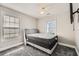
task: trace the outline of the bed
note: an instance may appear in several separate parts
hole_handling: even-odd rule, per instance
[[[26,44],[28,44],[43,51],[51,55],[56,46],[57,46],[58,36],[52,33],[38,33],[40,32],[36,29],[31,29],[33,30],[25,30],[25,31]]]

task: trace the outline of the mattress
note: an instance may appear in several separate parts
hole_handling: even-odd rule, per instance
[[[27,34],[27,41],[31,42],[32,43],[36,44],[43,47],[47,49],[50,49],[51,50],[57,41],[57,36],[53,34],[49,33],[37,33],[33,34]]]
[[[57,35],[50,33],[36,33],[34,34],[27,34],[27,36],[35,37],[47,39],[51,39]]]

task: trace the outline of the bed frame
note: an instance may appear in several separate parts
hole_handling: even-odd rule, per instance
[[[29,43],[28,38],[25,37],[26,35],[24,31],[24,44],[25,46],[30,45],[44,52],[45,52],[50,55],[52,54],[58,43],[57,41],[54,46],[53,45],[52,49],[48,49],[38,45],[30,42]],[[56,38],[57,40],[58,42],[58,37]]]
[[[26,45],[28,45],[28,44],[32,46],[45,52],[51,56],[51,55],[56,47],[57,45],[57,43],[55,44],[51,50],[50,49],[46,49],[46,48],[40,46],[30,42],[27,42]]]

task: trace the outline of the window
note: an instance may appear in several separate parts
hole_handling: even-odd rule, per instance
[[[3,26],[3,35],[4,39],[13,39],[18,37],[19,35],[20,28],[19,23],[19,18],[17,17],[5,15],[4,17]]]
[[[47,32],[50,33],[56,33],[56,21],[51,21],[47,22]]]

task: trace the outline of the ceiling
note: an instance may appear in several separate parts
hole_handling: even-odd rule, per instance
[[[70,10],[66,8],[69,8],[67,7],[68,5],[69,4],[59,3],[2,3],[2,5],[6,6],[13,9],[17,10],[21,12],[29,15],[33,17],[40,18],[41,17],[53,15],[62,13]],[[46,12],[44,14],[40,14],[41,11],[42,13],[42,11]],[[45,10],[42,10],[43,7],[45,7]],[[67,9],[67,10],[66,11],[66,9]]]

